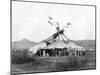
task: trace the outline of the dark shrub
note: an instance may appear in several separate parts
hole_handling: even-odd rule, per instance
[[[34,60],[30,55],[29,57],[28,50],[22,50],[24,51],[20,51],[12,52],[12,63],[17,64],[21,64],[28,63],[32,61],[34,61]]]
[[[69,63],[69,67],[73,69],[79,68],[85,64],[87,63],[87,59],[84,57],[71,57]]]
[[[83,65],[84,66],[87,62],[87,59],[84,57],[79,57],[75,56],[77,57],[70,57],[65,61],[67,62],[63,61],[65,62],[57,62],[56,65],[56,70],[59,71],[70,70],[74,70],[81,69]]]

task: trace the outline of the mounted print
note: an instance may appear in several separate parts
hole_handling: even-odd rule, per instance
[[[17,0],[13,0],[11,3],[11,74],[25,74],[36,73],[53,72],[70,71],[87,70],[96,69],[96,31],[95,33],[96,25],[96,6],[94,5],[89,5],[73,4],[61,3],[45,2]]]

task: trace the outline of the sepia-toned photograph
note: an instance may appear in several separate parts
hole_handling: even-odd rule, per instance
[[[21,0],[12,0],[11,5],[11,53],[11,74],[24,74],[37,73],[56,72],[70,71],[87,70],[92,70],[96,69],[96,9],[95,5],[89,5],[73,4],[61,3],[45,2]]]

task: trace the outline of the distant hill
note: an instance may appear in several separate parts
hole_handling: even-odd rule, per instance
[[[95,49],[95,43],[96,45],[95,40],[76,40],[78,41],[73,41],[74,43],[85,48],[89,49],[92,48],[90,49]]]
[[[12,42],[12,49],[28,49],[33,46],[37,44],[37,43],[26,39],[22,39],[22,40]]]
[[[28,49],[38,44],[38,43],[25,39],[23,39],[18,41],[12,42],[12,48],[15,49]],[[89,49],[92,48],[90,49],[95,49],[95,40],[76,40],[78,41],[71,40],[72,42],[76,44],[85,48]]]
[[[71,42],[72,42],[79,46],[83,47],[87,49],[95,49],[96,48],[95,43],[96,45],[95,40],[78,40],[74,41],[76,40],[71,40]],[[62,41],[61,39],[60,41]],[[65,41],[66,41],[66,40],[65,39]]]

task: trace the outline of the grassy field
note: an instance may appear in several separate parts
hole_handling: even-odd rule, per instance
[[[64,71],[79,70],[96,69],[94,68],[96,68],[95,61],[95,53],[93,52],[87,52],[86,56],[64,56],[50,57],[34,57],[31,59],[35,60],[27,63],[21,64],[12,64],[12,74],[25,73],[30,73],[45,72],[51,72]]]
[[[12,43],[13,48],[17,49],[16,48],[20,51],[16,52],[15,51],[14,53],[12,49],[12,57],[11,63],[12,62],[11,66],[12,74],[25,73],[29,73],[50,72],[65,71],[78,70],[82,70],[95,69],[96,67],[95,51],[86,51],[86,55],[84,56],[64,56],[58,57],[60,56],[56,57],[33,57],[31,58],[27,53],[29,52],[25,49],[28,48],[29,48],[34,45],[37,44],[37,43],[30,41],[26,39],[22,39],[24,40],[17,41]],[[78,45],[79,45],[87,49],[87,48],[91,48],[95,49],[95,40],[81,40],[77,41],[72,41],[75,43]]]

